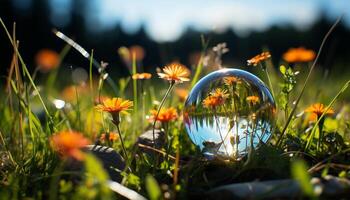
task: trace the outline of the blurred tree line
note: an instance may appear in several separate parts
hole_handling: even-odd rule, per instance
[[[200,37],[201,33],[190,28],[185,33],[178,41],[163,43],[158,43],[150,39],[147,35],[143,27],[136,33],[131,35],[124,33],[120,26],[116,26],[113,30],[106,31],[102,33],[91,33],[87,31],[82,15],[77,12],[83,8],[85,4],[83,0],[78,0],[73,3],[73,13],[71,17],[71,23],[61,31],[71,37],[89,51],[94,48],[96,59],[108,62],[113,75],[118,76],[127,76],[128,72],[118,55],[117,49],[122,46],[140,45],[146,50],[146,56],[142,64],[146,71],[154,71],[156,66],[162,66],[167,63],[176,60],[188,65],[190,64],[189,59],[190,55],[201,50],[201,42]],[[283,27],[274,26],[264,32],[252,32],[248,35],[243,37],[238,36],[235,32],[230,29],[221,33],[205,33],[204,36],[210,39],[210,46],[215,46],[217,43],[226,42],[230,51],[223,56],[224,62],[234,66],[246,64],[246,60],[261,52],[263,48],[268,48],[271,52],[274,62],[279,62],[282,54],[291,47],[303,46],[317,51],[321,41],[333,22],[328,20],[323,16],[311,27],[306,31],[300,31],[291,26],[287,25]],[[50,22],[49,15],[49,11],[46,0],[35,0],[29,13],[18,13],[13,7],[10,0],[2,0],[0,3],[0,16],[5,22],[9,29],[12,29],[12,23],[15,21],[17,25],[17,37],[20,41],[20,51],[25,60],[32,70],[35,66],[34,59],[36,53],[43,48],[48,48],[59,51],[64,47],[65,43],[56,37],[52,32],[53,26]],[[320,61],[323,67],[330,69],[336,64],[339,71],[344,70],[348,70],[346,66],[350,61],[350,31],[345,26],[341,24],[332,35],[326,45]],[[0,32],[0,66],[1,82],[3,82],[8,70],[13,52],[10,43],[2,29]],[[71,51],[65,60],[64,66],[76,66],[88,68],[88,61],[75,51]]]

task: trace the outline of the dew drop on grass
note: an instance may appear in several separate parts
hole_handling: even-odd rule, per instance
[[[247,155],[252,147],[256,149],[262,144],[267,142],[271,136],[274,125],[276,114],[276,109],[274,100],[268,88],[261,80],[251,73],[237,69],[223,69],[211,73],[199,80],[190,93],[185,103],[184,114],[184,121],[187,133],[192,141],[203,153],[208,158],[221,158],[225,159],[238,160]]]

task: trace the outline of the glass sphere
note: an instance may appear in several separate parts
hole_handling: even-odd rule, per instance
[[[267,142],[271,136],[276,114],[276,109],[274,100],[267,86],[256,76],[248,72],[237,69],[223,69],[211,73],[201,79],[192,89],[185,103],[184,114],[184,120],[187,133],[192,141],[203,153],[208,158],[220,158],[234,160],[238,160],[245,156],[252,149],[258,148],[260,144]]]

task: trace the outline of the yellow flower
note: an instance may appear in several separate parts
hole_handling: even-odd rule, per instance
[[[241,81],[238,77],[232,76],[228,76],[230,77],[225,77],[224,80],[225,85],[232,85],[236,83],[239,84],[241,83]]]
[[[57,68],[60,62],[60,58],[58,53],[52,50],[48,49],[41,49],[36,55],[35,60],[38,67],[41,71],[49,71],[53,69]]]
[[[188,78],[190,74],[189,70],[183,65],[181,64],[175,63],[171,63],[173,64],[168,65],[163,68],[163,73],[159,72],[158,74],[160,78],[173,82],[180,82],[189,81],[190,79]]]
[[[119,114],[120,112],[124,112],[128,110],[133,106],[133,102],[129,100],[125,100],[121,98],[108,98],[104,100],[102,104],[97,105],[96,107],[98,110],[108,112],[112,114]]]
[[[260,98],[257,96],[248,96],[247,98],[246,96],[246,101],[250,102],[251,103],[254,105],[260,101]]]
[[[51,136],[50,141],[51,147],[56,151],[63,157],[72,157],[78,160],[82,160],[84,159],[84,155],[81,149],[90,143],[90,141],[84,137],[81,133],[73,131],[61,131]]]
[[[159,112],[158,117],[157,114],[157,110],[152,110],[150,111],[153,117],[153,120],[156,120],[162,122],[168,122],[176,119],[178,116],[176,109],[172,107],[171,107],[167,109],[166,108],[162,108]]]
[[[256,66],[261,62],[265,60],[266,60],[271,57],[271,54],[268,52],[264,52],[260,54],[255,56],[256,57],[250,58],[252,59],[247,60],[248,65],[251,65]]]
[[[326,111],[326,107],[322,104],[320,103],[316,103],[309,106],[309,107],[304,110],[304,112],[310,113],[312,114],[310,118],[311,119],[316,119],[316,117],[318,118]],[[331,115],[334,114],[334,110],[330,108],[330,110],[329,108],[325,114],[327,115]]]
[[[133,75],[132,74],[132,79],[137,80],[150,79],[152,76],[152,74],[148,73],[137,73]]]
[[[283,54],[283,59],[290,63],[301,62],[308,62],[314,60],[316,54],[313,50],[305,49],[304,47],[300,47],[298,48],[290,48],[287,52]]]

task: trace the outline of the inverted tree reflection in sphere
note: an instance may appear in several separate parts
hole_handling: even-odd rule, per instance
[[[251,148],[258,148],[261,143],[266,143],[272,134],[276,112],[275,102],[269,90],[261,80],[251,73],[237,69],[224,69],[210,73],[204,77],[194,86],[185,103],[184,116],[184,121],[187,132],[193,143],[199,147],[206,157],[211,158],[216,157],[225,159],[238,160],[248,153]]]

